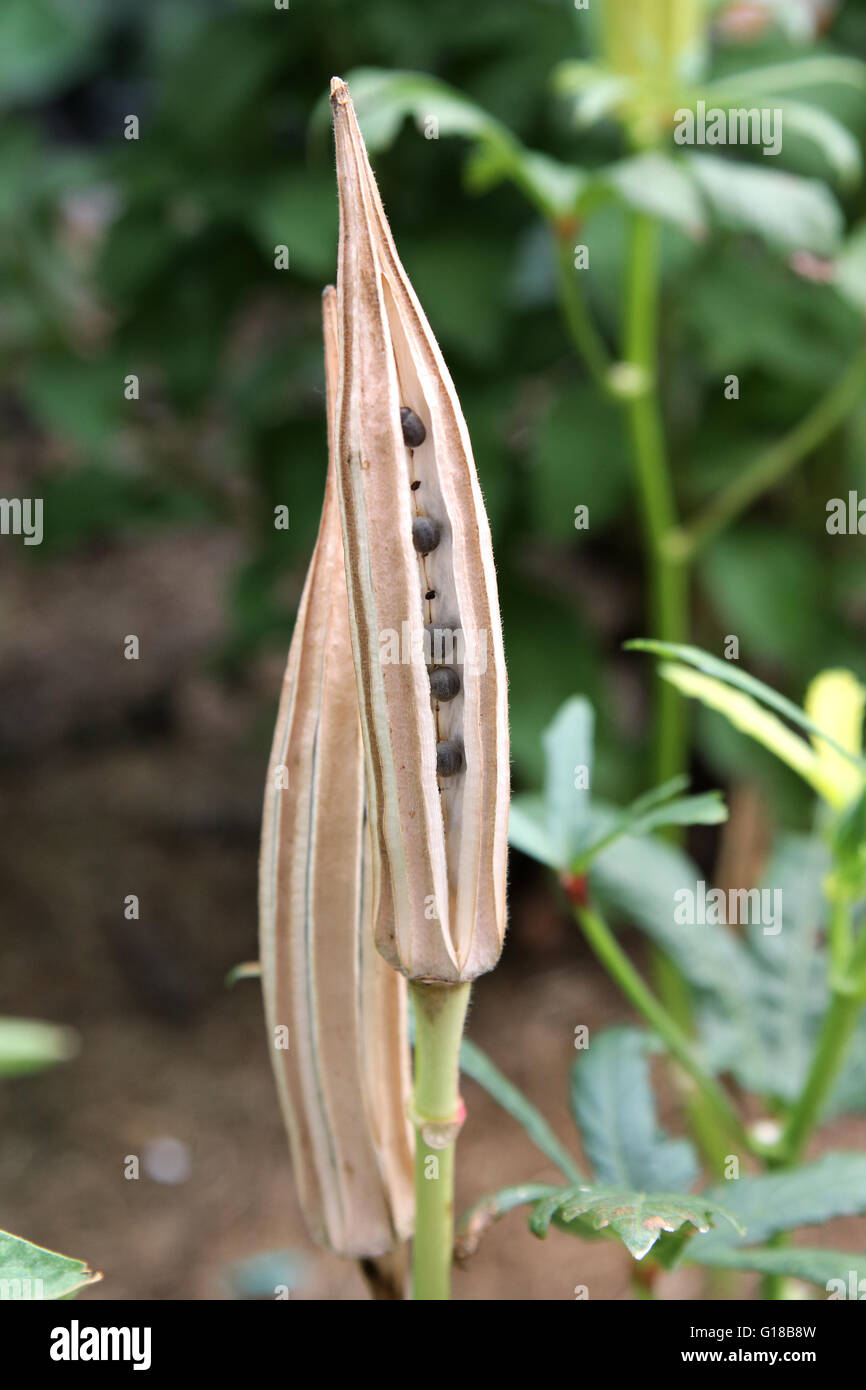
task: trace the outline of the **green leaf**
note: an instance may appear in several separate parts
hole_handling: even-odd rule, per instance
[[[437,136],[460,135],[473,139],[478,145],[468,169],[469,185],[481,190],[504,178],[511,179],[546,216],[553,217],[572,212],[585,178],[580,170],[561,164],[545,154],[526,149],[501,122],[445,83],[421,73],[365,68],[348,73],[347,80],[364,138],[371,153],[391,145],[406,117],[414,118],[422,139],[428,122],[436,122]],[[313,118],[321,124],[323,118],[320,112]]]
[[[721,681],[674,663],[661,663],[658,674],[673,685],[682,693],[721,713],[735,728],[753,738],[799,775],[817,792],[832,802],[837,800],[835,787],[822,768],[818,754],[775,715],[767,711],[755,700]]]
[[[555,1195],[559,1189],[546,1184],[526,1183],[501,1189],[485,1195],[466,1212],[458,1224],[455,1235],[455,1254],[458,1259],[465,1260],[475,1253],[484,1234],[491,1226],[509,1212],[521,1205],[534,1204],[540,1200]]]
[[[664,642],[653,639],[633,639],[623,644],[625,650],[638,650],[680,661],[735,688],[743,691],[782,714],[805,731],[823,740],[866,775],[866,764],[845,748],[807,716],[801,708],[761,681],[738,669],[731,663],[715,657],[691,645]]]
[[[77,0],[73,5],[60,0],[6,0],[0,10],[0,104],[31,100],[42,94],[48,94],[60,83],[66,82],[92,59],[101,7],[97,0]]]
[[[783,172],[705,154],[689,154],[687,158],[693,174],[715,218],[723,225],[733,230],[756,234],[770,246],[783,253],[806,249],[824,257],[834,254],[839,248],[844,222],[842,210],[830,191],[823,183]]]
[[[592,1037],[588,1050],[577,1057],[570,1070],[571,1109],[598,1183],[611,1187],[652,1191],[668,1186],[686,1191],[698,1177],[698,1159],[689,1140],[670,1138],[659,1126],[646,1054],[653,1038],[644,1030],[626,1027],[611,1027]]]
[[[588,828],[590,812],[590,785],[592,771],[594,715],[590,702],[582,697],[574,697],[563,705],[543,735],[546,765],[545,792],[548,825],[559,851],[558,860],[561,865],[567,865],[582,846]]]
[[[467,1039],[463,1039],[460,1052],[460,1065],[462,1072],[477,1082],[520,1125],[537,1148],[570,1180],[579,1181],[582,1175],[576,1162],[556,1137],[545,1118],[532,1104],[498,1069],[485,1053]]]
[[[731,1058],[731,1068],[743,1084],[761,1093],[792,1101],[800,1094],[811,1059],[818,1024],[827,1005],[825,954],[819,945],[824,911],[823,880],[830,863],[825,846],[816,838],[790,835],[779,842],[764,874],[760,888],[781,894],[782,914],[781,931],[770,935],[754,922],[748,928],[748,941],[757,969],[753,977],[753,1008],[762,1043],[755,1054]]]
[[[582,851],[572,866],[572,873],[582,873],[598,854],[625,834],[645,835],[658,828],[672,825],[717,824],[727,820],[728,813],[720,791],[712,791],[686,797],[678,797],[674,794],[688,784],[688,777],[675,778],[636,799],[628,808],[617,817],[612,827],[598,840]]]
[[[581,129],[586,129],[604,117],[615,114],[622,103],[634,90],[634,83],[632,79],[591,63],[577,60],[568,60],[555,67],[552,77],[552,85],[555,92],[568,100],[575,125]]]
[[[0,1078],[23,1075],[39,1071],[76,1056],[79,1047],[77,1034],[71,1029],[38,1021],[0,1017]]]
[[[703,1259],[703,1252],[723,1246],[760,1244],[777,1233],[823,1223],[833,1218],[866,1213],[866,1153],[834,1153],[792,1171],[781,1171],[758,1177],[745,1177],[716,1185],[706,1194],[710,1199],[724,1204],[743,1228],[744,1234],[739,1239],[726,1230],[719,1230],[693,1241],[688,1258]]]
[[[723,78],[705,87],[699,95],[710,104],[727,108],[765,108],[767,104],[765,97],[768,92],[783,92],[831,82],[843,82],[864,91],[863,65],[856,60],[822,55],[801,62],[759,68]],[[861,149],[850,130],[826,110],[812,103],[788,98],[773,104],[781,113],[781,133],[798,135],[816,148],[840,182],[850,184],[859,179],[862,169]]]
[[[127,409],[123,396],[124,368],[118,360],[85,361],[70,354],[42,352],[23,378],[23,392],[28,405],[42,424],[83,446],[90,456],[88,462],[93,462],[92,455],[116,446],[117,433]]]
[[[91,1271],[85,1262],[73,1259],[36,1245],[0,1229],[0,1276],[4,1289],[4,1298],[17,1299],[65,1299],[87,1285],[100,1281],[103,1275]]]
[[[479,143],[469,155],[464,170],[465,187],[472,193],[486,192],[503,180],[510,180],[520,187],[531,201],[548,216],[564,215],[574,210],[587,181],[585,174],[578,168],[560,163],[546,154],[525,149],[511,138],[507,143],[499,140]]]
[[[599,177],[602,184],[611,188],[627,206],[673,223],[690,236],[700,237],[707,227],[703,203],[691,169],[686,161],[660,152],[646,152],[606,167]]]
[[[535,1235],[545,1238],[552,1220],[565,1228],[578,1217],[586,1216],[595,1230],[609,1228],[621,1239],[636,1260],[644,1258],[663,1232],[675,1232],[688,1221],[700,1232],[707,1232],[717,1219],[727,1220],[735,1229],[738,1223],[728,1211],[709,1199],[679,1194],[637,1192],[606,1187],[575,1187],[539,1201],[530,1218],[530,1228]]]
[[[392,145],[406,118],[411,117],[423,127],[424,120],[432,116],[438,121],[439,135],[490,136],[507,135],[505,128],[484,110],[445,83],[424,73],[376,68],[356,68],[349,72],[346,78],[368,150],[372,153]]]
[[[866,313],[866,221],[861,221],[853,230],[836,261],[834,284],[837,292],[861,313]]]
[[[546,805],[542,797],[529,794],[519,794],[512,797],[509,816],[509,840],[511,845],[530,857],[556,871],[565,867],[561,856],[561,847],[549,829]]]
[[[866,1014],[864,1014],[855,1033],[845,1062],[824,1113],[824,1118],[840,1113],[866,1111]]]
[[[781,103],[783,129],[800,135],[817,148],[824,157],[841,184],[848,186],[855,184],[862,175],[862,158],[858,142],[845,125],[827,112],[811,104],[788,100]]]
[[[852,1297],[852,1274],[855,1299],[863,1299],[859,1286],[861,1280],[866,1280],[866,1257],[860,1254],[809,1247],[757,1247],[747,1248],[719,1246],[706,1251],[696,1248],[698,1241],[692,1241],[686,1249],[686,1262],[721,1268],[766,1274],[776,1274],[815,1283],[837,1298]]]
[[[741,92],[747,89],[753,92],[778,93],[818,86],[842,84],[853,87],[862,93],[866,88],[866,66],[860,60],[827,53],[822,53],[792,61],[753,67],[725,76],[717,81],[705,84],[702,94],[709,103],[711,96],[714,104],[725,104],[733,92]]]
[[[760,1047],[760,1036],[751,1010],[753,964],[740,939],[727,926],[698,926],[677,922],[674,910],[680,890],[696,886],[702,875],[696,864],[680,850],[662,841],[625,836],[599,855],[589,869],[590,891],[604,909],[639,927],[675,962],[686,979],[704,999],[712,999],[735,1026],[738,1043],[748,1054]]]
[[[259,961],[250,961],[237,964],[227,973],[224,983],[227,988],[231,988],[241,980],[261,978],[261,965]]]

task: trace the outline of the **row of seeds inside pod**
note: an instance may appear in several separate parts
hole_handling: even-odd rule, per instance
[[[427,628],[431,643],[431,665],[429,669],[431,695],[436,702],[446,703],[456,698],[461,688],[460,677],[452,665],[435,664],[436,654],[440,647],[439,635],[445,631],[431,622]],[[423,565],[424,558],[439,546],[441,536],[440,527],[436,520],[418,510],[412,524],[413,545]],[[453,740],[439,740],[437,744],[437,777],[452,777],[463,768],[463,754],[459,743]],[[426,437],[426,428],[416,413],[404,405],[400,412],[404,443],[411,451],[423,444]],[[436,590],[425,587],[424,599],[432,603],[438,596]],[[410,484],[417,504],[421,481],[416,479]]]

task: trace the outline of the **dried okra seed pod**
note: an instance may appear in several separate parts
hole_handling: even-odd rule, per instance
[[[441,352],[397,254],[346,84],[334,77],[331,88],[340,206],[339,298],[341,359],[337,464],[350,626],[368,776],[369,824],[373,841],[372,892],[376,943],[387,961],[411,980],[464,983],[492,968],[500,954],[505,927],[509,771],[506,674],[491,540],[465,422]],[[450,702],[431,698],[430,668],[454,667],[461,687]],[[383,635],[406,631],[409,660],[383,660]],[[410,433],[409,403],[424,432]],[[428,911],[431,894],[437,906],[435,919]]]
[[[403,438],[406,446],[413,449],[422,445],[426,437],[426,429],[422,421],[409,407],[403,406],[400,411]]]
[[[460,772],[463,766],[463,755],[459,746],[453,742],[443,741],[437,744],[437,775],[443,777],[451,777]]]
[[[440,529],[437,523],[427,516],[417,516],[412,522],[412,539],[415,550],[421,555],[426,555],[435,550],[439,544],[441,536]]]
[[[431,671],[430,676],[431,693],[436,700],[443,702],[448,702],[456,698],[460,690],[460,680],[456,671],[451,666],[440,666]]]

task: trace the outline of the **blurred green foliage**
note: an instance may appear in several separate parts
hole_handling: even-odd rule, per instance
[[[231,640],[221,659],[238,670],[261,642],[285,647],[318,519],[326,463],[319,295],[336,271],[336,198],[329,138],[311,119],[332,75],[364,66],[413,70],[441,78],[484,108],[529,147],[590,170],[628,154],[612,122],[579,131],[550,85],[556,63],[589,55],[590,31],[570,0],[409,4],[402,0],[292,0],[288,11],[259,0],[7,0],[0,15],[0,338],[6,431],[37,436],[32,455],[52,520],[37,562],[145,527],[196,523],[237,527],[246,555],[229,594]],[[494,533],[510,668],[515,765],[529,774],[537,767],[539,732],[570,693],[584,692],[599,709],[598,754],[609,792],[623,798],[643,785],[633,701],[610,698],[620,640],[645,631],[642,545],[621,415],[597,393],[575,358],[557,308],[551,243],[536,213],[508,183],[477,192],[485,179],[461,140],[428,140],[409,122],[375,164],[399,249],[446,354],[468,421]],[[730,224],[697,241],[683,228],[665,225],[663,370],[676,485],[685,509],[698,505],[819,398],[856,347],[862,319],[827,286],[801,277],[770,245]],[[713,651],[727,632],[740,634],[742,660],[798,698],[814,670],[842,662],[866,678],[864,578],[852,541],[826,536],[824,500],[866,483],[866,402],[850,425],[828,440],[804,469],[709,547],[700,564],[694,638]],[[615,332],[621,301],[623,233],[615,208],[603,204],[592,215],[593,269],[590,296],[605,332]],[[803,55],[804,41],[771,26],[745,44],[713,37],[713,73]],[[814,48],[866,57],[866,11],[849,3]],[[714,775],[756,765],[754,755],[710,723],[700,745]],[[863,144],[864,102],[839,86],[820,98]],[[849,227],[866,213],[862,188],[838,194]],[[795,171],[816,175],[814,150],[793,146]],[[724,374],[740,375],[740,402],[724,401]],[[574,507],[590,505],[591,531],[574,532]],[[290,506],[290,531],[274,531],[273,507]],[[124,377],[140,377],[141,400],[124,401]],[[290,247],[290,270],[274,269],[274,245]],[[139,116],[140,139],[124,140],[124,119]]]

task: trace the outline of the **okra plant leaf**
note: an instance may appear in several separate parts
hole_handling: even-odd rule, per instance
[[[580,873],[607,847],[626,834],[645,835],[665,825],[716,824],[728,818],[718,791],[683,797],[677,796],[688,784],[687,777],[677,777],[637,798],[630,806],[619,812],[592,802],[589,787],[593,757],[593,733],[594,717],[591,704],[582,697],[575,697],[564,704],[543,734],[546,770],[544,795],[525,794],[512,797],[510,823],[510,843],[521,851],[556,870]]]
[[[707,221],[704,203],[699,188],[687,162],[679,157],[659,152],[646,152],[608,166],[596,176],[598,186],[611,188],[628,207],[671,222],[693,237],[701,236],[706,230]]]
[[[716,1220],[728,1221],[735,1230],[738,1224],[735,1218],[722,1207],[707,1198],[668,1193],[648,1193],[610,1187],[585,1187],[564,1190],[554,1196],[542,1199],[535,1207],[530,1218],[530,1228],[535,1235],[544,1239],[552,1221],[566,1231],[577,1218],[586,1217],[595,1230],[610,1228],[623,1242],[636,1260],[644,1258],[663,1232],[675,1232],[689,1221],[699,1232],[707,1232]]]
[[[660,1128],[651,1084],[647,1053],[652,1040],[647,1031],[623,1026],[608,1028],[591,1038],[589,1047],[573,1063],[570,1076],[571,1107],[583,1146],[598,1183],[624,1189],[661,1190],[667,1187],[685,1191],[697,1180],[699,1167],[694,1147],[688,1140],[672,1138]]]
[[[260,961],[248,961],[236,964],[227,974],[224,981],[226,988],[233,988],[239,981],[249,979],[260,979],[262,974]]]
[[[585,180],[582,172],[543,153],[526,149],[507,127],[474,102],[446,84],[423,73],[367,68],[352,70],[346,77],[367,146],[371,153],[391,145],[406,118],[414,119],[423,136],[427,128],[435,129],[437,138],[448,135],[465,136],[476,143],[468,168],[469,186],[478,192],[503,179],[511,179],[544,215],[551,218],[573,212]],[[321,125],[325,108],[313,118]]]
[[[811,104],[788,99],[781,102],[782,122],[786,133],[800,135],[821,153],[840,184],[850,186],[856,183],[862,175],[862,158],[859,145],[849,129],[832,114]]]
[[[0,1230],[0,1274],[5,1298],[18,1299],[63,1299],[75,1294],[78,1290],[101,1279],[102,1275],[91,1271],[85,1262],[70,1258],[32,1243],[8,1232]]]
[[[766,1241],[777,1233],[820,1224],[834,1217],[866,1214],[866,1153],[834,1153],[796,1169],[719,1183],[705,1194],[712,1201],[722,1203],[745,1230],[741,1237],[724,1228],[696,1237],[689,1247],[689,1260],[703,1260],[705,1251],[713,1252],[722,1247],[739,1249]]]
[[[546,216],[555,217],[573,212],[588,181],[580,169],[564,164],[541,152],[529,150],[519,144],[512,136],[507,142],[491,139],[478,142],[468,157],[464,171],[466,187],[473,193],[484,193],[503,180],[513,181]]]
[[[482,108],[446,84],[422,72],[365,67],[353,69],[345,76],[369,153],[386,148],[393,143],[406,119],[412,117],[422,125],[427,116],[437,119],[439,135],[488,136],[507,136],[508,132]],[[323,100],[314,114],[314,123],[327,121],[327,106]]]
[[[460,1067],[462,1072],[477,1082],[521,1126],[538,1149],[570,1180],[579,1181],[582,1176],[580,1167],[556,1137],[546,1119],[520,1090],[500,1071],[486,1054],[468,1039],[463,1039],[460,1051]]]
[[[841,1113],[866,1111],[866,1013],[863,1013],[851,1044],[846,1061],[824,1112],[824,1118]]]
[[[761,1045],[752,1009],[754,966],[741,940],[727,927],[678,920],[675,909],[683,889],[696,892],[702,876],[696,864],[682,851],[659,840],[626,836],[596,857],[589,869],[590,891],[605,911],[641,928],[676,964],[700,997],[715,999],[736,1032],[737,1045],[746,1056]]]
[[[680,798],[676,793],[688,785],[688,777],[678,777],[638,798],[615,819],[614,824],[582,851],[572,866],[574,873],[582,872],[600,852],[625,834],[645,835],[656,829],[670,825],[715,824],[726,821],[728,813],[718,790]]]
[[[590,702],[582,697],[574,697],[564,704],[543,734],[543,742],[546,762],[545,797],[548,824],[558,850],[558,863],[565,868],[584,845],[590,824],[590,790],[593,756],[594,713]]]
[[[756,1247],[746,1248],[719,1246],[707,1251],[696,1248],[696,1241],[686,1247],[685,1262],[720,1268],[765,1274],[776,1274],[811,1282],[824,1288],[832,1299],[862,1299],[866,1286],[866,1257],[860,1254],[809,1247]]]
[[[458,1224],[455,1236],[455,1253],[458,1259],[465,1259],[475,1253],[484,1234],[491,1226],[509,1212],[522,1205],[534,1204],[545,1198],[555,1196],[559,1190],[551,1185],[536,1183],[525,1183],[508,1187],[485,1195],[466,1212]]]
[[[634,90],[634,82],[630,77],[615,73],[600,65],[578,60],[569,60],[558,65],[553,72],[551,82],[554,91],[562,97],[570,110],[575,125],[580,129],[586,129],[608,115],[613,115],[621,104]]]
[[[853,230],[837,259],[833,283],[838,293],[861,313],[866,313],[866,221],[861,221]]]
[[[862,92],[866,89],[866,65],[857,59],[826,53],[822,53],[788,62],[780,62],[753,67],[706,84],[701,95],[714,104],[723,105],[748,88],[749,92],[775,95],[817,86],[845,85]]]
[[[814,1052],[820,1024],[828,1006],[827,955],[822,940],[827,911],[823,884],[831,865],[827,846],[817,837],[790,835],[778,841],[756,894],[762,894],[760,910],[748,906],[749,924],[745,935],[748,970],[737,978],[743,983],[739,1003],[748,1015],[749,1033],[744,1033],[744,1020],[719,1007],[719,998],[708,993],[697,994],[697,1013],[703,1061],[713,1071],[729,1071],[745,1089],[789,1103],[800,1094]],[[824,1109],[824,1116],[866,1109],[866,1016],[855,1032],[844,1067]],[[774,919],[772,927],[763,919],[769,915]]]
[[[829,799],[833,797],[833,783],[825,775],[817,753],[808,743],[753,698],[717,679],[695,671],[681,664],[663,662],[659,667],[659,675],[685,695],[722,714],[734,728],[746,734],[767,749],[811,786],[813,790]]]
[[[758,1046],[744,1050],[741,1038],[731,1037],[727,1057],[717,1053],[713,1060],[719,1068],[729,1070],[745,1088],[789,1102],[799,1096],[812,1055],[817,1029],[828,1003],[825,953],[819,945],[824,917],[823,879],[830,866],[826,848],[816,837],[788,836],[777,844],[756,894],[763,894],[757,912],[750,905],[746,943],[753,966],[746,982],[749,988],[748,1004],[759,1034]],[[766,904],[774,922],[764,921]]]
[[[78,1040],[73,1030],[39,1021],[0,1017],[0,1078],[22,1075],[39,1071],[73,1057],[78,1052]]]
[[[831,256],[840,248],[844,225],[842,209],[826,185],[817,180],[803,178],[789,173],[706,154],[691,154],[686,158],[690,172],[714,221],[729,229],[756,235],[772,248],[784,254],[797,250],[808,250],[820,256]]]
[[[564,866],[561,838],[550,826],[544,797],[532,794],[519,794],[512,797],[509,816],[509,838],[511,845],[530,857],[554,870],[559,870]]]
[[[623,644],[624,649],[642,651],[695,667],[698,671],[747,694],[781,714],[809,734],[817,737],[830,746],[866,776],[866,764],[838,742],[825,730],[820,727],[798,706],[768,685],[745,672],[738,670],[734,664],[715,657],[699,648],[690,645],[665,642],[654,639],[633,639]]]
[[[863,65],[854,60],[825,56],[794,63],[774,65],[726,76],[703,86],[700,92],[690,92],[681,105],[694,109],[698,100],[703,100],[708,107],[763,109],[768,107],[767,94],[774,94],[773,108],[781,111],[780,127],[786,135],[799,135],[821,155],[835,179],[845,186],[856,182],[862,171],[862,159],[857,140],[843,123],[823,108],[808,102],[781,95],[821,82],[844,82],[863,91]],[[824,64],[822,77],[816,77],[819,62]]]

